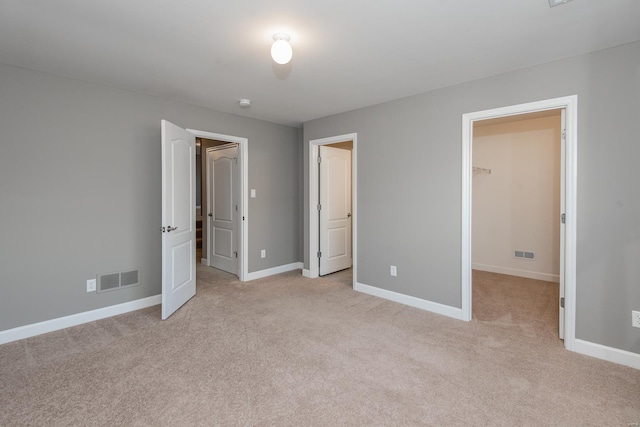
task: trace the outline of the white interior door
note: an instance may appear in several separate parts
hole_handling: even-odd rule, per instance
[[[208,203],[209,239],[208,257],[210,266],[233,274],[238,275],[238,192],[239,187],[238,172],[238,145],[215,147],[207,149],[207,180],[209,191]]]
[[[195,224],[195,136],[183,129],[163,119],[161,123],[162,167],[162,320],[166,319],[191,298],[195,295],[196,289],[195,260],[196,239]]]
[[[560,257],[559,280],[559,295],[560,299],[559,310],[559,338],[564,340],[565,322],[565,311],[564,307],[565,295],[565,223],[566,202],[565,201],[566,193],[565,189],[566,185],[566,169],[565,165],[566,159],[566,109],[561,109],[561,157],[560,162],[561,166],[560,177],[560,212],[561,216],[560,231]]]
[[[319,171],[320,194],[319,213],[320,255],[319,259],[320,275],[324,275],[348,268],[352,266],[352,255],[351,186],[352,179],[351,170],[351,151],[322,145],[319,149],[320,164]]]

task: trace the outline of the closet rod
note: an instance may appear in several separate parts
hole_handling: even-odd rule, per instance
[[[491,169],[484,168],[473,166],[473,171],[474,175],[478,174],[483,173],[491,174]]]

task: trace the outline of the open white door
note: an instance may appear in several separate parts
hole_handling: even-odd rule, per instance
[[[209,191],[208,201],[209,241],[208,253],[210,266],[238,276],[238,195],[239,186],[238,173],[238,145],[228,146],[214,147],[207,149],[207,180]]]
[[[161,123],[162,165],[162,320],[166,319],[191,298],[195,295],[196,289],[195,258],[196,239],[195,226],[195,136],[183,129],[163,119]]]
[[[561,157],[560,162],[561,166],[560,177],[560,213],[561,217],[560,230],[560,256],[559,279],[559,338],[564,340],[565,322],[565,241],[566,236],[565,232],[566,194],[566,164],[566,109],[561,109]]]
[[[320,250],[319,263],[321,276],[351,267],[352,261],[351,180],[351,151],[325,146],[320,146],[319,151],[320,163],[319,167],[320,197],[319,216]]]

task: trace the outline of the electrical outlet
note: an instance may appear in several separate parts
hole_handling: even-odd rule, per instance
[[[96,290],[96,279],[90,279],[86,281],[86,292],[95,292]]]
[[[397,267],[393,265],[391,265],[390,268],[390,275],[395,277],[396,275],[397,277]]]
[[[266,258],[266,249],[262,249],[261,252],[261,258]]]
[[[640,311],[632,311],[632,326],[638,328],[640,328]]]

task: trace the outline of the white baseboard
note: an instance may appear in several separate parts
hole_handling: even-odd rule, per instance
[[[311,277],[310,270],[306,269],[303,269],[302,272],[303,277],[309,278]]]
[[[201,258],[201,264],[207,266],[208,266],[208,259],[206,258]]]
[[[527,278],[538,280],[553,282],[559,283],[559,275],[538,272],[511,268],[498,266],[489,265],[477,263],[472,263],[472,268],[476,270],[495,273]]]
[[[450,317],[455,319],[462,320],[462,309],[453,307],[430,301],[383,289],[367,285],[360,283],[356,283],[354,290],[389,300],[410,306]]]
[[[3,344],[74,326],[105,318],[114,316],[160,304],[162,300],[161,294],[128,302],[111,306],[44,321],[7,330],[0,331],[0,344]]]
[[[586,341],[575,338],[572,350],[578,353],[604,360],[615,363],[631,367],[636,369],[640,369],[640,354],[614,348]]]
[[[245,281],[249,281],[258,279],[266,277],[273,275],[304,268],[303,262],[297,262],[289,264],[280,266],[258,271],[248,273]]]

